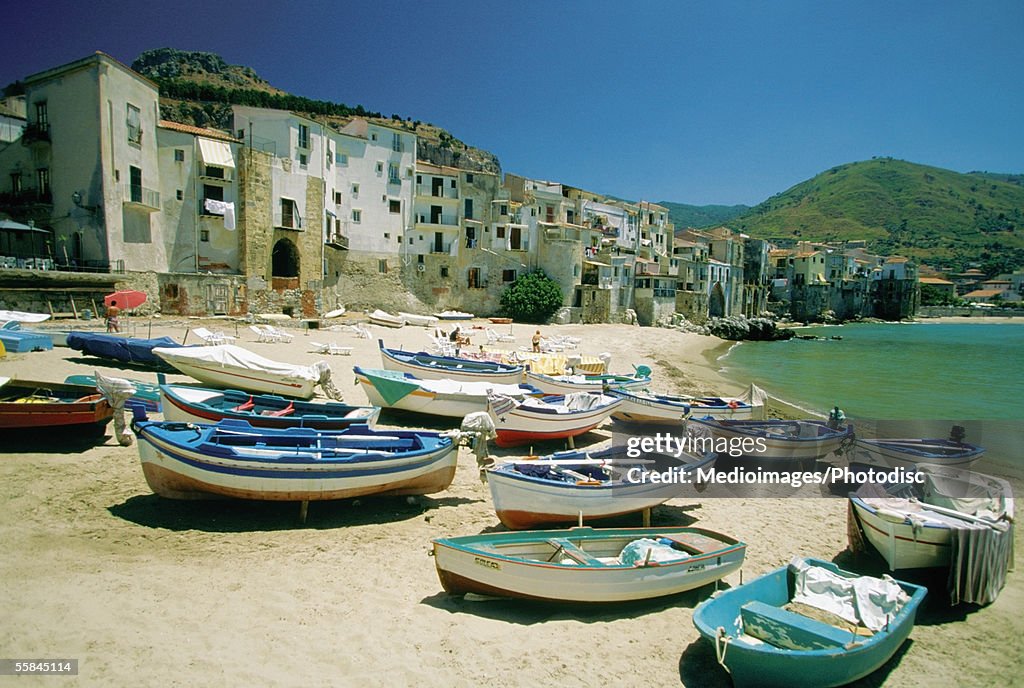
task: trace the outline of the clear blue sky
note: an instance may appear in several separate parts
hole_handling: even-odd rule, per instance
[[[458,138],[498,154],[504,170],[629,198],[693,203],[754,204],[834,165],[884,155],[960,171],[1024,172],[1024,1],[964,2],[833,1],[683,2],[564,1],[494,2],[483,0],[415,2],[98,2],[17,2],[6,7],[0,53],[0,85],[101,50],[129,64],[144,49],[163,47],[218,52],[230,63],[248,65],[272,84],[293,93],[411,117],[447,128]]]

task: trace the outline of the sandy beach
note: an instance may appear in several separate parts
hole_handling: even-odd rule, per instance
[[[18,685],[111,685],[572,686],[730,686],[730,680],[691,623],[692,609],[712,592],[707,588],[656,601],[597,608],[563,608],[510,601],[454,599],[443,593],[427,550],[432,538],[501,529],[471,454],[463,448],[454,484],[445,492],[421,498],[376,498],[311,504],[307,523],[300,523],[296,504],[240,502],[177,502],[153,496],[142,475],[136,447],[119,447],[109,431],[103,443],[7,442],[0,465],[0,538],[6,545],[0,568],[0,643],[5,657],[78,658],[80,675],[74,678],[22,677]],[[854,686],[1018,686],[1024,643],[1024,584],[1018,569],[994,605],[949,608],[941,580],[934,585],[909,642],[882,669]],[[801,554],[835,561],[877,575],[884,571],[879,557],[852,559],[846,548],[846,499],[738,499],[674,500],[653,510],[653,525],[695,525],[733,535],[749,544],[742,575],[746,581]],[[654,391],[737,393],[742,389],[717,374],[708,362],[728,344],[718,339],[668,330],[615,325],[543,326],[543,332],[581,336],[585,353],[610,352],[613,373],[644,363],[654,369]],[[227,321],[154,321],[150,335],[180,337],[197,324],[238,336],[240,344],[269,358],[297,363],[327,360],[348,403],[367,403],[352,381],[351,365],[380,366],[376,336],[390,346],[418,349],[427,345],[425,329],[370,327],[375,339],[360,339],[343,332],[296,330],[293,344],[259,344],[245,325]],[[68,374],[98,371],[155,381],[153,373],[123,371],[64,347],[48,352],[9,355],[0,361],[0,375],[62,380]],[[351,357],[309,354],[312,341],[352,346]],[[534,326],[513,325],[517,346],[527,345]],[[610,438],[604,428],[577,440],[578,447]],[[610,522],[618,526],[641,525],[636,516]],[[139,324],[137,336],[150,336],[149,322]],[[402,422],[400,417],[384,414],[381,425]],[[473,342],[487,342],[481,329]],[[723,582],[738,585],[738,573]]]

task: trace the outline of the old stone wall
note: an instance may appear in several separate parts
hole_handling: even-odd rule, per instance
[[[706,322],[708,318],[708,295],[702,292],[690,291],[685,291],[680,289],[676,291],[675,306],[675,312],[682,314],[689,321],[696,324],[700,324]]]
[[[578,289],[579,299],[580,321],[584,323],[605,323],[611,321],[612,289],[601,289],[597,287],[582,284]]]

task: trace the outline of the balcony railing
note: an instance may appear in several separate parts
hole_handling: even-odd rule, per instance
[[[388,185],[401,185],[402,182],[400,176],[389,176],[388,181]]]
[[[456,215],[446,214],[442,214],[438,216],[431,216],[420,214],[418,214],[416,221],[419,224],[439,225],[454,226],[458,226],[458,218]]]
[[[416,194],[422,196],[426,196],[438,198],[453,199],[459,199],[458,189],[454,189],[449,187],[441,187],[435,191],[431,186],[423,184],[418,184],[416,188]]]
[[[280,228],[300,230],[302,229],[302,217],[297,213],[290,215],[286,215],[277,210],[274,215],[274,226]]]
[[[652,290],[655,297],[669,297],[674,298],[676,293],[676,289],[660,288],[656,288]]]
[[[0,205],[5,206],[24,206],[38,204],[52,204],[52,193],[49,191],[39,192],[34,189],[28,189],[17,192],[12,192],[0,193]]]
[[[140,185],[129,184],[124,187],[124,201],[127,203],[132,203],[152,209],[160,209],[160,192]]]
[[[46,142],[51,141],[49,132],[50,130],[48,123],[28,123],[25,128],[22,135],[22,144],[28,144],[41,141]]]
[[[442,245],[439,250],[435,244],[431,244],[430,253],[433,254],[442,254],[447,255],[451,253],[452,242]]]
[[[343,234],[335,232],[331,232],[328,236],[326,243],[330,246],[343,250],[349,250],[349,238]]]

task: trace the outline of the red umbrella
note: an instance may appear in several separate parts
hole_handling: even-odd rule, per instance
[[[122,310],[131,310],[141,305],[147,301],[147,295],[143,292],[132,290],[123,290],[104,296],[104,302],[105,306],[115,305]]]

